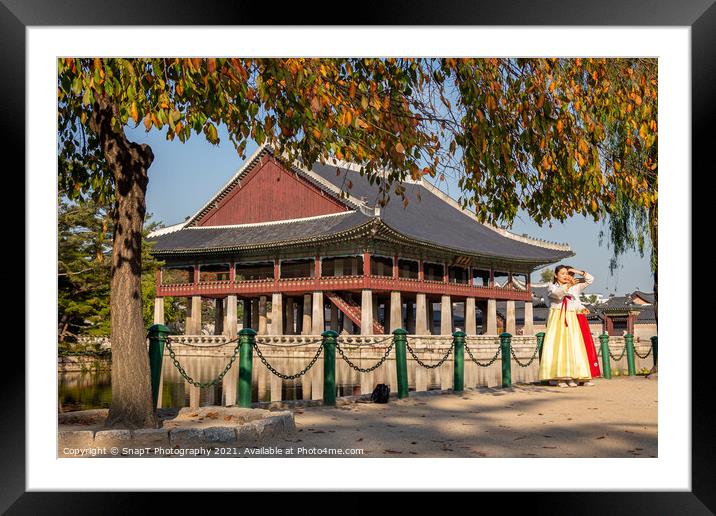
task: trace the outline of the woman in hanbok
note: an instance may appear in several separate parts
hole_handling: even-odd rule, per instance
[[[538,380],[547,380],[561,387],[575,387],[580,383],[586,384],[592,379],[588,357],[576,311],[581,305],[578,300],[581,292],[587,285],[586,273],[561,264],[555,270],[554,281],[548,287],[548,296],[551,302],[547,325],[543,342]],[[573,274],[580,274],[585,277],[582,281],[574,282]]]
[[[589,325],[587,318],[589,311],[581,302],[580,296],[577,296],[574,300],[576,312],[589,362],[590,371],[592,378],[600,377],[601,375],[596,348]],[[580,293],[588,286],[592,284],[594,280],[593,276],[586,272],[582,271],[583,278],[577,279],[574,272],[570,273],[572,277],[572,285],[576,285],[582,282]],[[587,381],[582,385],[590,386],[594,385],[591,381]]]

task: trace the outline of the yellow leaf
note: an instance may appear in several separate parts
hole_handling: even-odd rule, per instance
[[[135,122],[135,124],[139,122],[139,117],[136,102],[133,102],[131,108],[131,116],[132,118]]]
[[[150,114],[147,114],[144,119],[144,125],[147,131],[148,131],[151,129],[152,125],[152,120],[150,116]]]
[[[582,138],[579,142],[579,147],[580,151],[586,154],[588,153],[589,149],[587,142],[583,139]]]
[[[318,140],[321,136],[321,131],[320,131],[316,128],[314,128],[313,130],[313,134]]]
[[[642,123],[639,130],[639,134],[640,138],[645,139],[648,133],[648,129],[645,123]]]
[[[399,153],[401,154],[405,154],[405,150],[401,143],[399,142],[397,142],[395,146],[395,150]]]

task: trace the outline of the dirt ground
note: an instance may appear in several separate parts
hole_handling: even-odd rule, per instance
[[[309,407],[294,409],[297,432],[294,437],[263,443],[263,445],[297,449],[363,449],[362,457],[657,457],[657,379],[638,376],[629,378],[594,379],[595,386],[567,388],[528,384],[517,385],[510,389],[481,388],[458,394],[411,393],[410,397],[402,400],[392,399],[388,404],[358,403],[335,407]],[[314,453],[309,456],[347,456],[336,453]]]

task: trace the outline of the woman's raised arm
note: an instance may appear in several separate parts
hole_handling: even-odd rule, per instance
[[[556,302],[560,302],[568,293],[562,284],[552,282],[547,286],[548,294],[548,298]]]
[[[583,276],[583,280],[573,286],[571,290],[576,294],[580,293],[590,285],[594,282],[594,278],[592,275],[585,271],[581,271],[581,273]],[[580,271],[575,271],[575,272],[580,273]]]

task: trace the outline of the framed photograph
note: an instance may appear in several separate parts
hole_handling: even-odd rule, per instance
[[[92,491],[110,491],[118,512],[132,491],[477,491],[530,491],[518,500],[544,514],[603,513],[714,513],[713,420],[706,395],[708,360],[692,347],[691,214],[692,163],[705,163],[713,132],[716,11],[712,1],[571,3],[395,3],[355,12],[351,25],[336,24],[334,4],[273,8],[224,2],[169,4],[1,1],[0,52],[8,80],[3,81],[1,135],[26,172],[26,353],[11,345],[3,425],[1,508],[11,513],[78,512],[63,500],[69,490],[79,502]]]

